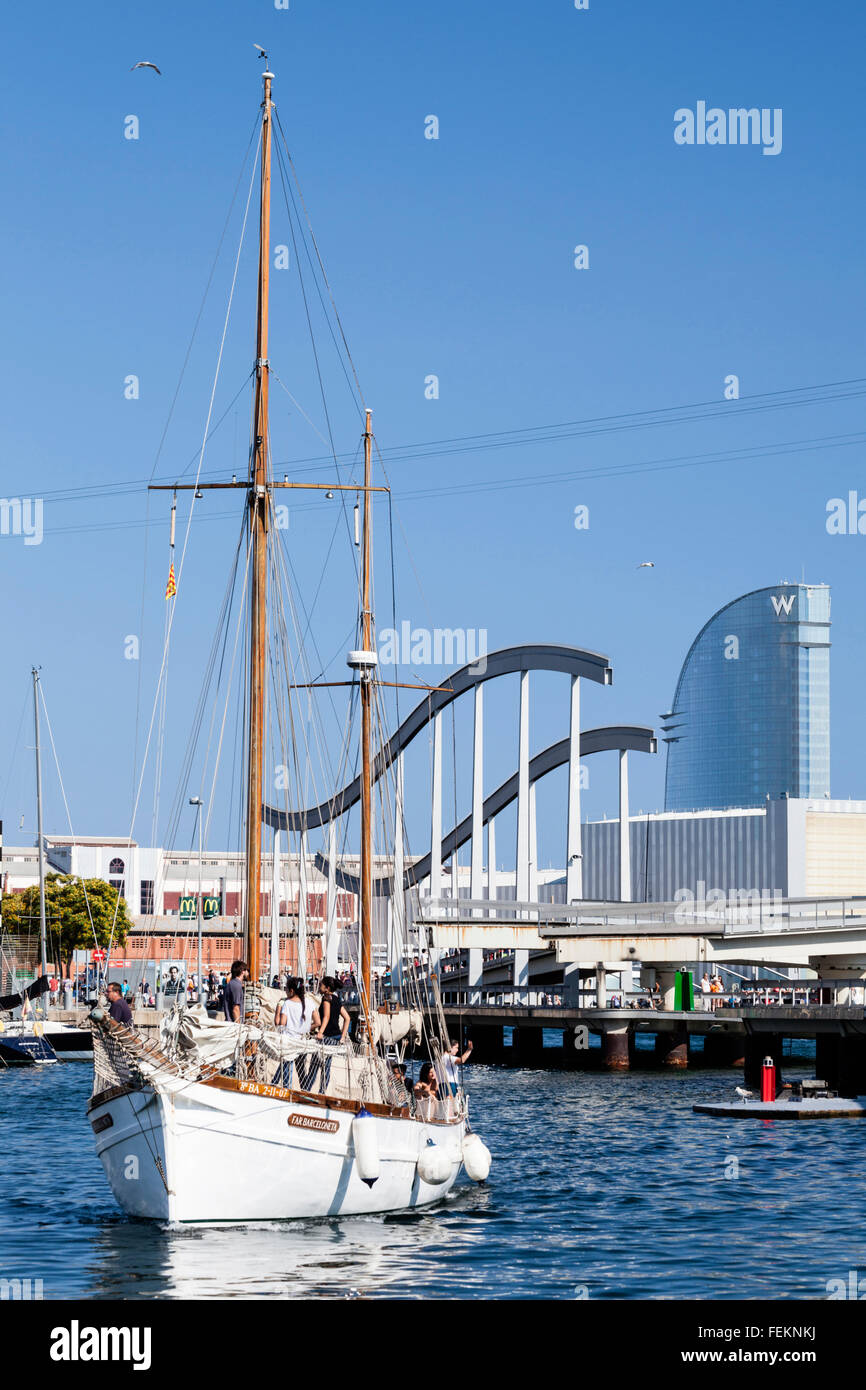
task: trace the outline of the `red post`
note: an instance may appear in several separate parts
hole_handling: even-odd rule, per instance
[[[776,1071],[774,1062],[772,1057],[766,1056],[763,1061],[761,1079],[761,1096],[762,1102],[773,1102],[776,1098]]]

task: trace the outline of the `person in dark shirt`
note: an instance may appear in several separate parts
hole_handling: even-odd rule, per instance
[[[396,1061],[392,1063],[391,1071],[393,1079],[398,1087],[404,1089],[408,1094],[406,1103],[410,1102],[414,1092],[414,1083],[407,1075],[407,1065]]]
[[[234,961],[231,967],[231,976],[225,987],[223,1000],[225,1016],[228,1021],[239,1022],[243,1020],[244,1012],[244,981],[249,979],[249,969],[243,961]]]
[[[110,982],[107,987],[107,992],[109,1003],[109,1014],[114,1021],[124,1026],[132,1026],[133,1016],[131,1008],[124,998],[121,985],[115,982]]]

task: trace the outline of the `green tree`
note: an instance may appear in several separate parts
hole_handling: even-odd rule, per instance
[[[49,960],[59,951],[61,961],[69,967],[73,951],[98,947],[106,949],[111,941],[114,947],[123,946],[133,925],[125,901],[109,883],[99,878],[83,879],[69,875],[53,873],[46,876],[45,889]],[[39,886],[32,886],[20,893],[5,896],[2,901],[2,918],[5,932],[25,936],[40,932]]]

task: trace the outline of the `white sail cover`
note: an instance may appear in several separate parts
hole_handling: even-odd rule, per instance
[[[189,1007],[176,1007],[165,1014],[160,1023],[160,1048],[168,1056],[177,1056],[179,1060],[192,1059],[194,1054],[202,1064],[223,1065],[233,1058],[239,1040],[241,1025],[224,1019],[209,1017],[203,1005],[196,1005]]]
[[[406,1038],[413,1045],[417,1046],[421,1045],[423,1023],[421,1011],[415,1010],[402,1010],[393,1014],[373,1013],[371,1020],[372,1041],[375,1043],[394,1044]]]

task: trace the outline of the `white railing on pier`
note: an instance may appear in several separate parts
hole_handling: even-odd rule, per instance
[[[723,899],[665,903],[613,903],[587,902],[564,904],[507,900],[421,898],[419,905],[421,919],[428,922],[465,922],[467,926],[533,923],[541,936],[652,934],[691,934],[731,936],[765,933],[812,933],[830,930],[866,930],[866,897],[782,899],[773,895],[729,894]]]

